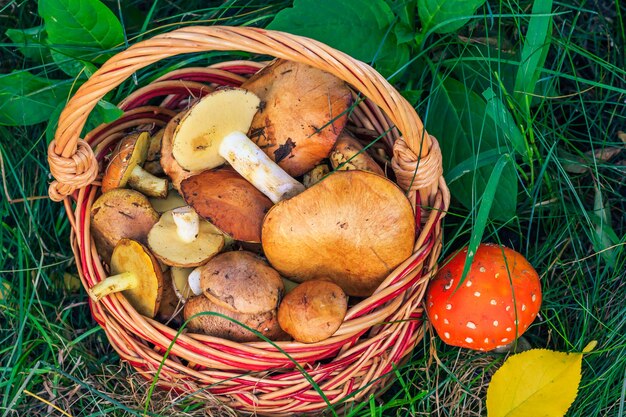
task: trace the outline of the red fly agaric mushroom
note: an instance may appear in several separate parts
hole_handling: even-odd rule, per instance
[[[260,104],[259,98],[249,91],[238,88],[228,88],[219,90],[207,95],[194,105],[182,118],[176,127],[172,137],[172,154],[177,163],[184,169],[191,171],[197,171],[215,168],[227,162],[243,177],[274,202],[287,198],[304,190],[303,186],[277,165],[256,145],[245,135]],[[175,123],[173,118],[171,124]]]
[[[101,281],[88,290],[90,297],[96,302],[113,293],[122,292],[130,304],[141,314],[151,318],[155,316],[159,309],[163,291],[164,279],[159,263],[153,255],[140,243],[129,239],[121,239],[113,251],[111,262],[111,271],[112,275]]]
[[[519,253],[505,247],[492,244],[482,244],[477,249],[469,272],[461,284],[461,279],[467,254],[467,247],[445,260],[443,265],[429,285],[426,296],[426,311],[431,323],[443,341],[447,344],[476,350],[487,351],[509,344],[524,333],[535,318],[539,311],[542,299],[540,283],[538,274],[526,259]]]
[[[180,185],[180,192],[187,203],[195,209],[198,214],[209,221],[222,231],[236,240],[248,242],[261,242],[261,227],[265,214],[273,205],[271,201],[250,183],[230,167],[223,167],[213,170],[207,170],[183,180]]]
[[[252,121],[250,129],[250,138],[283,169],[292,176],[297,177],[313,169],[323,159],[327,158],[338,136],[346,124],[349,107],[352,103],[352,94],[345,82],[332,74],[299,62],[277,59],[265,67],[244,83],[242,87],[256,94],[262,100],[259,110]]]
[[[270,264],[283,275],[298,283],[324,276],[337,284],[350,296],[370,296],[391,271],[412,254],[415,236],[415,219],[411,204],[399,187],[387,179],[371,172],[356,171],[337,171],[297,196],[274,205],[265,217],[261,233],[263,250]]]
[[[137,191],[126,189],[114,189],[101,195],[93,204],[90,215],[90,228],[98,253],[106,263],[109,263],[113,249],[122,238],[129,238],[145,244],[149,232],[159,219],[158,213],[154,210],[145,196]]]
[[[165,198],[168,191],[168,183],[167,179],[156,177],[143,169],[142,166],[147,157],[150,137],[146,131],[141,133],[134,133],[126,136],[120,141],[113,154],[102,179],[102,191],[105,192],[117,188],[123,188],[128,184],[132,188],[137,190],[148,196]]]

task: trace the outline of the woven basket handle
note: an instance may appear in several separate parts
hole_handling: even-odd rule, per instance
[[[433,185],[441,174],[441,155],[435,141],[425,133],[422,122],[412,107],[384,78],[368,65],[315,40],[285,33],[254,28],[215,26],[193,26],[162,34],[136,44],[112,57],[80,88],[67,104],[60,116],[55,137],[48,148],[48,161],[55,180],[49,187],[50,198],[58,202],[76,189],[90,184],[97,177],[98,167],[91,147],[78,137],[88,116],[99,100],[138,70],[155,62],[179,54],[216,50],[223,51],[237,50],[273,56],[303,63],[330,72],[350,84],[382,109],[404,136],[394,144],[393,168],[402,187],[414,190]]]

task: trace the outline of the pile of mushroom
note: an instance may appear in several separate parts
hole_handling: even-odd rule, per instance
[[[188,331],[243,342],[264,338],[315,343],[331,337],[341,326],[351,298],[369,297],[389,274],[413,253],[416,226],[413,208],[402,190],[385,176],[385,171],[348,129],[348,115],[353,104],[352,91],[343,81],[325,72],[299,63],[277,59],[246,81],[240,88],[221,88],[201,98],[172,118],[166,127],[156,132],[130,132],[111,154],[102,181],[102,194],[92,206],[91,228],[98,253],[112,274],[89,290],[94,301],[119,292],[139,313],[174,325],[186,321]],[[137,293],[149,287],[150,296]]]

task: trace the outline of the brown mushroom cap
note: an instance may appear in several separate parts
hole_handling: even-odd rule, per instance
[[[88,290],[90,297],[97,302],[105,296],[117,292],[122,292],[128,301],[139,313],[148,317],[154,317],[159,309],[163,293],[164,280],[161,269],[155,257],[141,243],[128,239],[121,239],[113,251],[111,259],[111,275]]]
[[[191,298],[185,303],[184,312],[184,320],[190,320],[188,326],[191,331],[239,342],[248,342],[260,340],[255,334],[241,325],[242,324],[262,334],[270,340],[285,340],[285,335],[279,325],[276,316],[276,310],[268,311],[257,314],[249,314],[237,313],[213,302],[204,296],[200,295]],[[192,318],[195,314],[209,312],[214,314],[204,314]],[[229,317],[233,320],[218,316],[215,313]]]
[[[144,170],[142,166],[147,156],[150,137],[147,132],[128,134],[119,142],[107,167],[102,179],[102,191],[105,192],[117,188],[122,188],[128,185],[144,194],[154,197],[160,197],[164,198],[167,194],[168,188],[168,183],[166,179],[158,178]]]
[[[183,168],[179,164],[174,157],[172,153],[172,140],[175,132],[180,122],[184,117],[186,112],[181,112],[170,120],[165,129],[163,135],[161,142],[161,149],[160,164],[163,170],[170,179],[172,185],[175,190],[180,191],[180,184],[184,179],[197,173]]]
[[[329,281],[319,280],[312,280],[300,284],[285,296],[278,309],[278,320],[281,328],[297,341],[305,343],[315,343],[331,337],[341,325],[347,311],[347,297],[339,286]]]
[[[90,228],[98,253],[102,258],[104,262],[109,263],[113,249],[122,238],[129,238],[143,243],[147,243],[147,236],[151,228],[157,223],[159,216],[146,197],[139,192],[127,189],[114,189],[101,195],[93,204],[90,215]]]
[[[175,291],[173,284],[171,269],[163,273],[163,281],[164,281],[162,297],[156,316],[159,321],[176,326],[182,325],[182,317],[183,301],[180,300]]]
[[[295,281],[302,282],[324,276],[338,284],[349,296],[369,296],[392,270],[412,254],[415,236],[415,220],[411,204],[397,185],[379,175],[363,171],[337,171],[296,197],[276,204],[267,214],[264,220],[262,232],[262,244],[269,263],[282,274]]]
[[[352,95],[345,82],[331,74],[301,63],[279,59],[268,65],[244,83],[242,87],[256,94],[261,100],[261,107],[252,122],[249,132],[249,137],[282,168],[292,176],[297,177],[314,168],[322,159],[326,158],[347,121],[347,111],[352,102]]]
[[[240,175],[230,167],[224,167],[214,170],[205,171],[181,181],[180,188],[181,193],[186,202],[195,209],[198,214],[208,220],[223,232],[231,236],[236,240],[251,242],[261,242],[261,227],[264,216],[273,204],[271,201]]]
[[[279,274],[256,255],[243,251],[224,252],[217,256],[200,268],[200,285],[206,297],[216,304],[239,313],[250,314],[257,314],[276,309],[284,293],[284,284]]]
[[[161,153],[161,146],[162,138],[164,133],[164,129],[160,129],[150,138],[150,142],[148,147],[147,156],[145,161],[143,167],[146,171],[154,175],[158,175],[165,174],[163,170],[160,163]]]
[[[172,209],[162,214],[159,220],[150,231],[147,238],[148,244],[154,254],[164,263],[171,266],[186,267],[198,266],[204,263],[221,251],[224,245],[224,235],[211,224],[203,219],[199,219],[199,227],[198,234],[195,239],[190,242],[185,242],[179,235],[177,231],[177,227],[172,214]]]
[[[329,157],[332,167],[339,170],[360,170],[372,172],[385,177],[384,171],[366,151],[359,141],[351,135],[348,131],[344,130],[337,140],[335,145],[331,152]]]
[[[474,256],[471,268],[464,281],[459,287],[467,254],[467,247],[446,259],[434,279],[430,282],[426,296],[426,311],[431,323],[443,341],[448,344],[477,350],[486,351],[509,344],[525,332],[538,314],[542,300],[539,276],[532,266],[521,254],[505,247],[491,244],[482,244],[478,248]]]

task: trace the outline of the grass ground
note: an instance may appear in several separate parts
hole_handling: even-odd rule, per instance
[[[626,416],[626,181],[626,71],[626,6],[623,1],[556,1],[552,8],[552,37],[529,111],[513,103],[509,109],[532,151],[529,158],[516,158],[517,203],[509,220],[489,219],[482,241],[500,241],[522,252],[540,273],[545,297],[540,315],[525,337],[531,346],[570,352],[580,351],[591,340],[599,341],[596,350],[584,357],[581,389],[567,416]],[[26,127],[0,126],[2,189],[0,193],[0,279],[11,287],[0,299],[0,416],[142,416],[150,387],[120,361],[89,314],[85,291],[64,273],[73,274],[75,267],[68,242],[69,228],[62,206],[45,198],[50,175],[47,167],[45,123]],[[427,36],[421,49],[410,49],[419,59],[394,83],[414,100],[418,114],[427,116],[434,99],[428,91],[436,91],[450,75],[466,84],[489,82],[501,96],[511,92],[506,75],[527,34],[531,3],[514,1],[491,2],[477,13],[483,16],[451,34]],[[485,392],[491,376],[507,355],[478,353],[445,346],[437,337],[429,333],[408,363],[397,371],[398,380],[379,401],[373,401],[354,416],[485,416]],[[265,26],[288,2],[202,2],[194,1],[162,2],[151,13],[152,2],[107,2],[117,15],[121,10],[127,36],[139,34],[144,23],[151,29],[196,20],[218,21],[224,24]],[[444,250],[448,252],[469,240],[479,203],[454,201],[446,220]],[[208,409],[192,401],[155,390],[149,402],[149,416],[230,415],[220,407]],[[0,75],[15,70],[29,70],[48,79],[63,78],[57,67],[25,58],[12,40],[0,34]],[[42,24],[35,1],[0,2],[0,28],[30,28]]]

